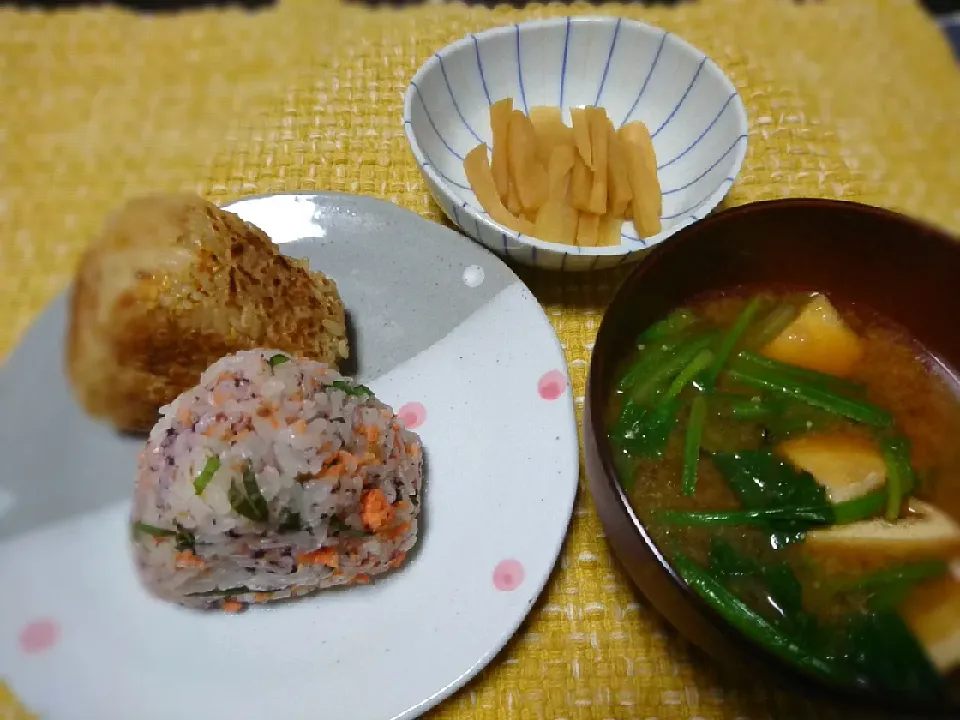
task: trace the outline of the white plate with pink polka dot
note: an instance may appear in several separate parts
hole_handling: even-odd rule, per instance
[[[0,371],[0,645],[0,679],[25,706],[46,720],[168,720],[172,718],[392,720],[417,716],[461,687],[498,653],[530,610],[553,568],[570,520],[578,479],[578,443],[564,355],[550,323],[529,290],[497,257],[456,233],[380,200],[335,194],[285,194],[244,199],[227,208],[264,229],[290,256],[305,257],[337,282],[350,317],[357,365],[349,369],[420,434],[426,447],[427,469],[421,538],[407,566],[370,584],[233,615],[192,611],[155,600],[137,583],[127,545],[129,504],[140,440],[122,437],[85,416],[73,400],[62,373],[65,296],[51,305]]]

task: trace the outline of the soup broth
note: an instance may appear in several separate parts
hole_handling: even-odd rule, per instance
[[[812,672],[845,682],[880,686],[926,698],[944,693],[951,684],[943,681],[960,666],[960,582],[955,577],[960,551],[960,443],[960,402],[953,375],[899,327],[861,306],[834,306],[826,296],[814,292],[744,289],[700,298],[643,332],[635,354],[624,362],[605,417],[620,479],[647,530],[687,582],[737,627],[778,654]]]

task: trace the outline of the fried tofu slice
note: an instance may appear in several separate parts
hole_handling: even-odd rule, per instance
[[[840,377],[848,376],[863,354],[864,350],[862,341],[849,327],[826,296],[817,294],[806,305],[797,318],[769,343],[760,350],[760,354],[778,361]]]
[[[949,559],[960,555],[960,525],[945,512],[930,504],[913,498],[908,504],[909,514],[891,523],[879,518],[807,531],[804,544],[806,551],[820,557],[873,559],[878,562],[930,559]]]
[[[925,583],[913,590],[900,608],[901,616],[923,647],[932,662],[943,675],[960,666],[960,581],[950,573],[946,576],[931,583]],[[960,561],[954,561],[954,573],[959,569]]]
[[[784,440],[777,448],[777,452],[798,469],[809,473],[825,490],[829,501],[834,504],[858,498],[883,486],[886,480],[886,462],[876,445],[857,437],[841,435],[812,433]]]
[[[90,415],[111,422],[119,431],[147,432],[157,420],[159,409],[197,382],[202,371],[222,356],[245,349],[268,347],[334,365],[349,355],[343,304],[334,282],[319,272],[311,272],[304,262],[284,257],[265,232],[193,194],[172,194],[133,199],[112,215],[82,258],[71,295],[67,331],[66,370],[77,399]]]

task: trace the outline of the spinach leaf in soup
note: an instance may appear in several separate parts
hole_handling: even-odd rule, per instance
[[[815,481],[808,473],[797,470],[776,456],[770,450],[763,449],[726,453],[715,453],[710,459],[724,477],[744,509],[789,508],[823,508],[829,505],[824,488]],[[774,542],[781,546],[801,540],[808,523],[786,520],[770,521]]]
[[[711,541],[708,571],[732,591],[739,581],[745,580],[755,586],[755,595],[764,598],[769,615],[773,616],[778,626],[802,636],[810,634],[816,623],[815,618],[803,610],[802,586],[788,561],[763,563],[736,549],[730,542],[715,537]]]
[[[680,404],[678,399],[673,398],[664,401],[653,408],[640,407],[631,401],[626,402],[621,416],[611,434],[612,442],[633,458],[662,458],[670,436],[677,422],[677,414]]]
[[[941,697],[944,691],[944,680],[931,662],[898,613],[890,609],[850,615],[838,630],[840,637],[837,654],[858,675],[865,678],[871,685],[912,697],[924,699],[935,699]]]

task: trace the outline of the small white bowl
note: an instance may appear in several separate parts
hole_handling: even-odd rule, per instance
[[[567,17],[496,28],[458,40],[430,58],[415,75],[405,95],[404,124],[409,143],[431,191],[444,213],[465,233],[502,256],[532,266],[570,271],[601,269],[638,259],[648,248],[709,213],[727,193],[740,170],[747,146],[747,120],[744,106],[732,83],[708,57],[675,35],[639,22],[613,17]],[[490,146],[489,105],[508,96],[523,110],[539,105],[561,106],[568,125],[570,107],[603,106],[616,126],[638,119],[647,124],[653,138],[663,196],[663,231],[653,238],[639,239],[632,222],[624,222],[620,246],[589,248],[550,243],[516,233],[493,221],[481,208],[466,179],[462,165],[464,155],[481,142]]]

